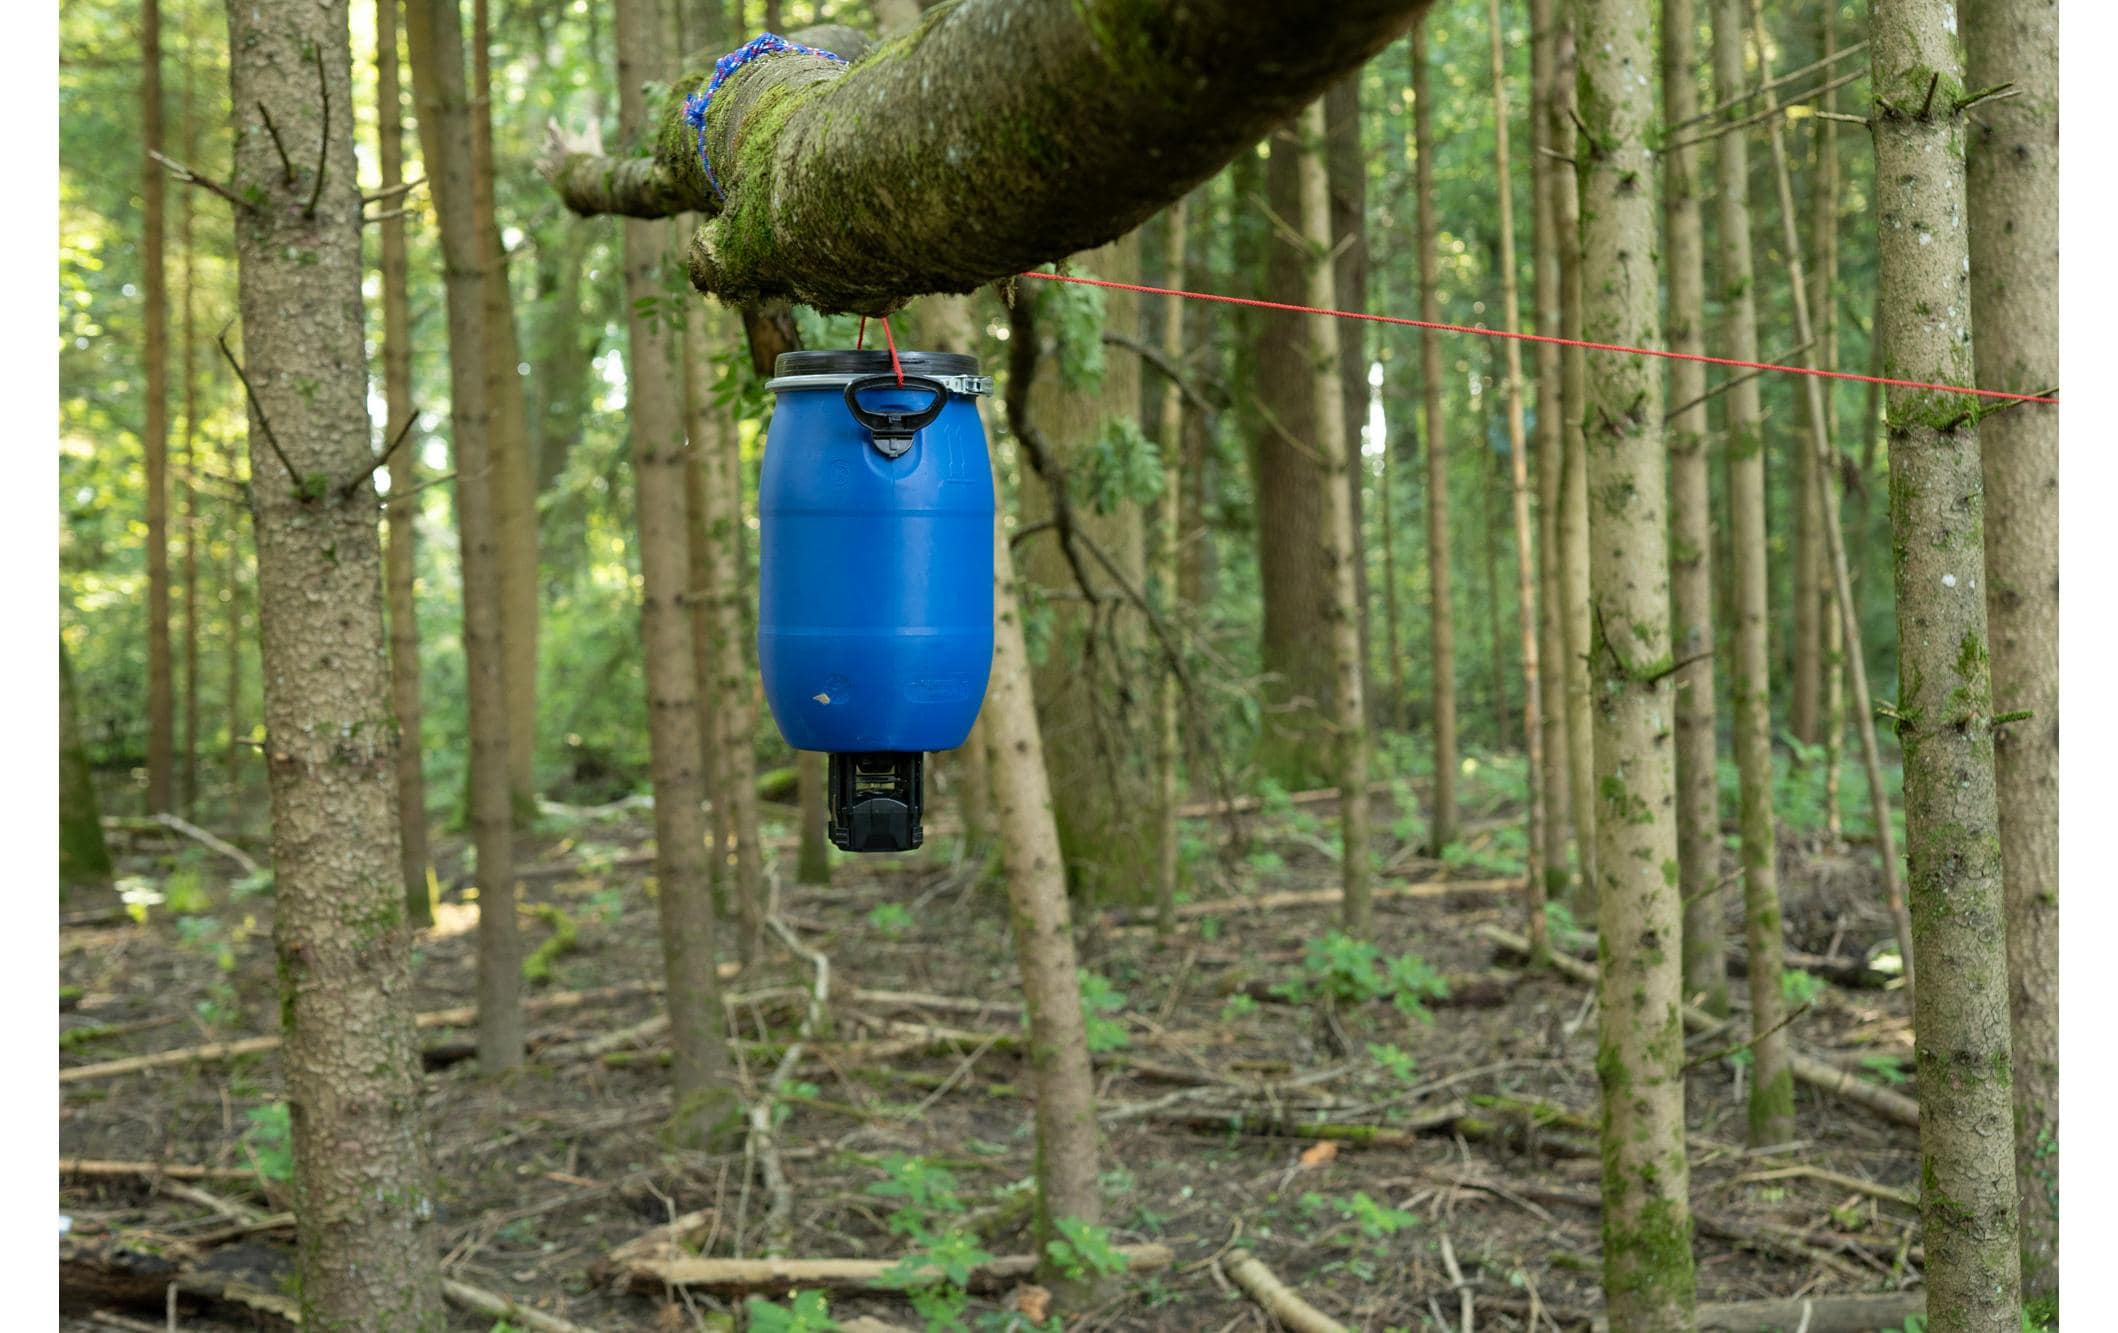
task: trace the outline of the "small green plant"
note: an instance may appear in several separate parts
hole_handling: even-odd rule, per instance
[[[291,1180],[293,1166],[291,1152],[291,1129],[289,1107],[284,1101],[251,1108],[246,1113],[250,1125],[242,1137],[242,1143],[256,1170],[269,1182],[282,1185]]]
[[[1123,1012],[1127,996],[1115,989],[1107,979],[1094,971],[1082,970],[1079,974],[1080,994],[1088,1048],[1091,1054],[1123,1049],[1130,1045],[1130,1038],[1123,1021],[1113,1016]]]
[[[930,1236],[939,1220],[962,1213],[964,1206],[956,1191],[956,1182],[952,1172],[923,1158],[892,1152],[878,1162],[886,1178],[869,1184],[865,1192],[872,1197],[894,1200],[897,1206],[885,1224],[892,1233],[920,1240]]]
[[[1564,902],[1554,899],[1546,902],[1544,907],[1549,936],[1554,946],[1564,951],[1575,952],[1589,942],[1590,936],[1578,924],[1569,906]]]
[[[1828,987],[1828,982],[1802,969],[1783,969],[1781,975],[1783,998],[1788,1005],[1797,1008],[1814,1002]]]
[[[1073,1218],[1059,1218],[1055,1225],[1062,1235],[1046,1243],[1046,1251],[1062,1274],[1076,1281],[1122,1273],[1127,1267],[1126,1258],[1110,1243],[1109,1233],[1102,1227]]]
[[[1225,1026],[1256,1013],[1259,1008],[1258,1002],[1248,993],[1238,992],[1228,997],[1220,1010],[1220,1020]]]
[[[745,1302],[745,1312],[751,1333],[828,1333],[841,1327],[829,1314],[827,1299],[822,1292],[811,1290],[793,1292],[788,1304],[784,1306],[752,1296]]]
[[[908,932],[913,924],[913,917],[907,908],[897,902],[885,902],[871,909],[866,917],[867,924],[879,933],[892,940],[901,938]]]
[[[1903,1086],[1911,1080],[1905,1069],[1901,1057],[1885,1055],[1870,1055],[1861,1060],[1862,1077],[1887,1086]]]
[[[1415,1077],[1416,1063],[1415,1057],[1394,1044],[1367,1043],[1366,1049],[1371,1059],[1386,1072],[1401,1083],[1410,1084]]]
[[[534,904],[529,909],[530,914],[545,923],[551,932],[522,962],[523,978],[533,984],[542,984],[550,980],[554,965],[558,959],[575,950],[578,945],[578,932],[573,918],[554,904]]]
[[[1303,1211],[1315,1217],[1331,1211],[1343,1222],[1352,1223],[1363,1239],[1346,1259],[1327,1266],[1327,1270],[1341,1267],[1363,1281],[1373,1281],[1376,1273],[1375,1263],[1387,1257],[1391,1238],[1400,1232],[1419,1225],[1420,1219],[1412,1213],[1380,1203],[1363,1191],[1348,1197],[1329,1197],[1310,1192],[1301,1196],[1299,1204]]]
[[[1308,943],[1299,977],[1275,985],[1274,993],[1297,1004],[1319,999],[1350,1005],[1388,998],[1405,1016],[1431,1021],[1426,1001],[1448,996],[1447,981],[1418,955],[1407,954],[1385,959],[1376,945],[1335,932]]]

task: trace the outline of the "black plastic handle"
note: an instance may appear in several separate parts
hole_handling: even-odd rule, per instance
[[[844,387],[844,398],[848,408],[858,423],[869,432],[873,446],[887,458],[896,458],[908,450],[915,434],[935,420],[946,405],[950,391],[948,386],[935,379],[913,375],[904,376],[901,385],[896,375],[885,373],[855,379]],[[857,399],[861,391],[876,388],[927,390],[933,395],[931,401],[916,411],[892,410],[877,411],[863,407]]]

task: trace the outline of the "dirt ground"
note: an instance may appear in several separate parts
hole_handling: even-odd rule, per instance
[[[1108,982],[1098,1068],[1108,1225],[1116,1242],[1167,1244],[1175,1263],[1128,1279],[1066,1326],[1084,1330],[1268,1329],[1276,1326],[1230,1283],[1219,1260],[1241,1245],[1326,1312],[1360,1329],[1456,1327],[1467,1297],[1480,1329],[1584,1328],[1598,1309],[1595,1016],[1588,987],[1549,972],[1527,974],[1477,928],[1522,928],[1521,894],[1478,887],[1380,900],[1376,939],[1384,958],[1415,954],[1451,982],[1424,1022],[1385,1004],[1288,1003],[1272,989],[1302,975],[1305,945],[1331,931],[1331,904],[1203,913],[1166,944],[1106,912],[1084,934],[1083,962]],[[559,1049],[651,1020],[660,968],[643,807],[557,817],[527,852],[526,904],[559,909],[576,937],[529,996],[632,985],[597,1002],[533,1012],[528,1066],[498,1080],[475,1072],[465,1029],[428,1029],[428,1112],[440,1205],[436,1237],[450,1275],[593,1329],[688,1329],[732,1301],[611,1279],[607,1252],[680,1213],[712,1208],[708,1253],[756,1255],[767,1191],[744,1157],[669,1150],[656,1135],[669,1103],[659,1038],[645,1034],[588,1058]],[[779,1133],[797,1256],[895,1258],[908,1243],[891,1231],[893,1200],[869,1192],[898,1153],[947,1169],[966,1225],[994,1255],[1027,1252],[1030,1118],[1003,892],[942,828],[919,854],[840,861],[832,887],[780,885],[779,915],[803,943],[831,959],[829,1021],[789,1086]],[[1804,1086],[1798,1090],[1799,1142],[1766,1152],[1745,1151],[1739,1034],[1695,1035],[1689,1120],[1700,1298],[1726,1300],[1917,1287],[1916,1131]],[[188,919],[166,910],[65,928],[60,943],[62,1067],[275,1031],[269,892],[238,896],[232,863],[168,834],[124,837],[125,872],[157,882],[186,866],[211,906]],[[268,1211],[287,1202],[272,1173],[269,1114],[282,1082],[270,1052],[61,1085],[63,1154],[249,1171],[202,1186]],[[292,1230],[232,1228],[224,1212],[135,1176],[61,1177],[58,1208],[77,1241],[129,1232],[203,1245],[266,1291],[286,1289]],[[1854,959],[1890,933],[1866,849],[1788,843],[1781,857],[1791,948]],[[1795,1022],[1798,1048],[1893,1083],[1911,1067],[1901,992],[1827,985]],[[1327,839],[1252,819],[1244,854],[1198,867],[1195,901],[1332,887]],[[771,1044],[794,1035],[812,979],[808,965],[776,946],[728,986],[746,1090],[769,1076]],[[472,1002],[475,911],[446,889],[437,927],[414,941],[419,1011]],[[186,1330],[276,1326],[271,1317],[187,1296],[179,1316]],[[834,1296],[832,1314],[920,1324],[897,1294]],[[1378,837],[1392,889],[1438,877],[1444,868]],[[1384,1143],[1288,1136],[1317,1121],[1384,1128]],[[64,1317],[69,1330],[128,1326],[93,1319],[93,1297]],[[485,1333],[496,1320],[451,1308],[452,1327]],[[442,885],[461,875],[461,846],[441,846]],[[973,1299],[973,1315],[1009,1308],[1004,1291]],[[524,917],[533,946],[560,918]],[[792,875],[784,821],[769,840]],[[1740,887],[1722,894],[1735,930]],[[908,1024],[934,1029],[907,1052]]]

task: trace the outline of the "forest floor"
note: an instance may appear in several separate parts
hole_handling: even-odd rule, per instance
[[[1450,869],[1379,832],[1386,872],[1373,953],[1335,941],[1328,802],[1242,816],[1243,853],[1196,865],[1192,912],[1169,942],[1109,911],[1081,931],[1106,1144],[1102,1166],[1111,1241],[1167,1245],[1174,1262],[1121,1280],[1069,1330],[1268,1329],[1275,1325],[1230,1282],[1223,1259],[1240,1245],[1320,1308],[1357,1328],[1585,1329],[1600,1305],[1594,1011],[1589,987],[1550,971],[1528,972],[1480,928],[1522,929],[1522,895],[1487,879],[1450,887]],[[531,1058],[521,1071],[495,1079],[476,1073],[466,1028],[424,1029],[440,1246],[450,1276],[590,1329],[685,1329],[734,1301],[626,1276],[612,1248],[698,1209],[692,1248],[755,1256],[770,1199],[744,1157],[669,1150],[657,1137],[669,1103],[660,1037],[645,1030],[588,1056],[577,1045],[652,1021],[661,966],[641,804],[552,816],[524,855],[528,942],[572,934],[530,994]],[[780,920],[830,963],[829,1022],[781,1093],[778,1136],[795,1257],[897,1258],[913,1246],[900,1231],[961,1231],[994,1255],[1027,1253],[1032,1148],[1015,974],[1000,886],[945,828],[931,825],[926,849],[903,858],[838,859],[833,886],[780,885]],[[1691,1181],[1702,1301],[1918,1287],[1917,1131],[1802,1085],[1798,1143],[1746,1151],[1740,1030],[1693,1035],[1690,1081]],[[140,1174],[61,1175],[59,1206],[70,1241],[156,1244],[285,1299],[292,1229],[245,1211],[286,1207],[285,1117],[274,1051],[62,1083],[62,1154],[215,1168],[220,1176],[171,1185]],[[158,832],[121,838],[126,872],[165,896],[148,914],[61,930],[61,1068],[277,1031],[269,895],[222,857]],[[1891,934],[1868,849],[1790,837],[1781,855],[1790,948],[1851,961]],[[1905,1001],[1897,989],[1803,983],[1796,1046],[1876,1083],[1903,1084],[1911,1061]],[[803,1016],[813,971],[777,942],[727,988],[746,1090],[759,1088]],[[415,939],[416,1009],[436,1012],[473,1000],[476,910],[444,891],[438,926]],[[832,1316],[922,1324],[899,1293],[833,1293]],[[186,1296],[183,1329],[275,1326],[257,1309]],[[164,1327],[157,1284],[151,1324],[95,1315],[121,1298],[73,1290],[65,1328]],[[963,1327],[1006,1327],[996,1314],[1037,1296],[1010,1283],[972,1297]],[[519,1328],[452,1307],[453,1329]],[[461,845],[438,848],[444,886],[461,873]],[[1587,945],[1560,913],[1554,940],[1585,956]],[[769,838],[775,863],[793,864],[785,823]],[[1259,895],[1304,892],[1312,899],[1259,909]],[[1740,885],[1722,893],[1738,941]],[[618,988],[566,1008],[553,996]],[[1378,829],[1392,828],[1389,798],[1377,798]]]

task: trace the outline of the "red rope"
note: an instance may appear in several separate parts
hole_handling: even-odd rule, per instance
[[[1068,274],[1034,271],[1022,273],[1023,277],[1260,308],[1448,332],[1708,364],[1733,368],[1809,376],[1819,378],[1933,391],[2026,403],[2057,404],[2059,398],[1989,389],[1879,377],[1850,372],[1734,359],[1652,348],[1639,347],[1353,311],[1331,309],[1218,294],[1103,280]]]
[[[892,366],[898,384],[901,388],[904,383],[904,374],[895,344],[889,319],[886,315],[881,320],[887,343]]]

